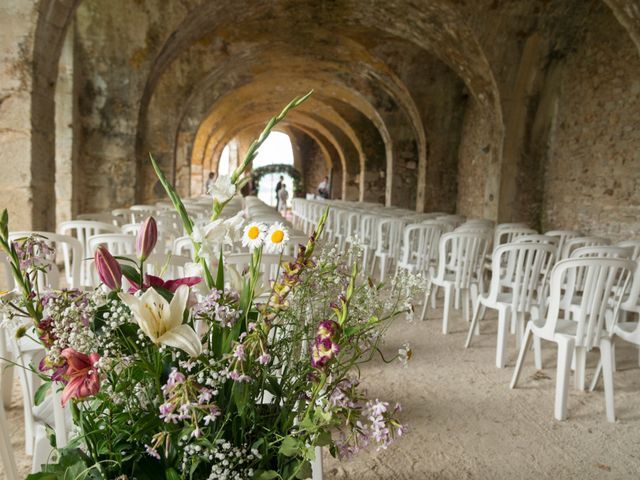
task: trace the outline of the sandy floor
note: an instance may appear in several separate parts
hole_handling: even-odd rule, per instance
[[[325,479],[375,479],[600,479],[636,479],[640,477],[640,371],[635,350],[621,342],[618,346],[618,370],[615,375],[617,424],[610,424],[605,420],[603,391],[591,393],[570,391],[568,421],[560,422],[552,420],[556,353],[553,344],[543,344],[544,372],[535,373],[532,356],[528,359],[518,390],[511,391],[508,387],[516,352],[512,341],[508,355],[508,368],[500,371],[494,367],[495,343],[495,322],[490,315],[482,326],[482,332],[468,351],[463,348],[466,323],[454,312],[451,335],[441,335],[441,311],[434,311],[427,322],[398,320],[389,333],[386,344],[389,354],[405,341],[411,341],[414,354],[410,367],[405,369],[399,364],[384,366],[374,362],[364,369],[370,396],[402,403],[404,419],[412,431],[386,451],[363,454],[344,464],[329,458],[325,463]],[[16,400],[8,413],[14,448],[22,455],[21,411]],[[29,459],[21,455],[18,460],[25,475],[29,468]],[[597,351],[590,360],[593,366],[597,357]]]

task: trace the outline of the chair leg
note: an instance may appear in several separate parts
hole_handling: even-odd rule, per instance
[[[447,283],[444,287],[444,300],[443,319],[442,330],[444,335],[448,334],[448,330],[449,314],[452,300],[451,296],[452,292],[452,286]]]
[[[585,391],[586,364],[586,359],[587,353],[585,347],[575,347],[575,376],[574,380],[575,384],[575,388],[581,391]]]
[[[474,307],[472,321],[470,325],[465,345],[465,348],[469,348],[474,331],[479,331],[479,317],[478,313],[479,313],[480,302],[477,302]]]
[[[568,378],[569,380],[570,366],[571,359],[574,349],[574,341],[571,339],[568,340],[562,339],[558,342],[558,355],[557,372],[555,397],[554,416],[556,420],[565,420],[567,416]]]
[[[460,293],[461,293],[460,289],[455,289],[455,293],[454,308],[457,310],[461,309],[460,308]]]
[[[380,282],[383,282],[386,275],[386,270],[387,264],[385,255],[380,258],[380,274],[379,276]]]
[[[506,335],[508,316],[508,310],[501,307],[498,311],[498,328],[497,335],[496,358],[496,368],[504,368],[505,364],[505,353]]]
[[[432,285],[431,302],[432,309],[436,309],[437,307],[437,300],[438,286],[436,285],[430,284]]]
[[[607,420],[610,422],[615,422],[614,388],[613,379],[613,372],[614,356],[612,346],[612,342],[607,338],[601,340],[600,345],[600,351],[602,362],[602,368],[604,384],[605,402]]]
[[[464,289],[461,293],[462,301],[463,317],[467,323],[471,321],[470,315],[469,302],[469,291],[468,289]]]
[[[611,343],[612,355],[613,361],[612,366],[612,370],[615,374],[616,370],[616,360],[615,362],[616,356],[615,352],[616,346],[615,342],[612,341]]]
[[[424,301],[422,310],[421,319],[423,322],[426,318],[426,315],[430,298],[433,294],[431,290],[435,286],[429,281],[428,280],[425,292]]]
[[[533,342],[534,358],[534,365],[537,371],[542,369],[541,341],[540,337],[534,336]]]
[[[2,400],[4,404],[5,408],[7,408],[11,406],[13,390],[14,368],[13,365],[2,365],[0,373],[1,377],[0,383],[1,387]]]
[[[592,392],[596,389],[600,376],[602,372],[603,365],[602,364],[602,354],[601,352],[601,356],[596,367],[589,390]]]
[[[519,378],[521,371],[525,355],[529,347],[529,344],[533,335],[530,322],[526,327],[523,341],[520,349],[515,368],[510,385],[511,390],[515,388]]]
[[[312,480],[321,480],[324,478],[323,471],[323,460],[322,455],[323,451],[322,447],[315,447],[315,459],[311,462],[312,472]]]

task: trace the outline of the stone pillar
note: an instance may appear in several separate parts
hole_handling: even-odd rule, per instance
[[[77,193],[74,183],[74,179],[77,175],[77,158],[74,147],[74,118],[75,114],[74,75],[74,33],[73,28],[68,28],[59,63],[55,94],[55,183],[56,205],[56,226],[65,221],[71,220],[77,212]]]
[[[0,177],[0,189],[1,207],[8,209],[10,216],[10,228],[14,230],[31,229],[36,227],[33,214],[34,202],[33,178],[31,167],[32,148],[31,139],[31,90],[32,86],[31,55],[34,40],[33,27],[37,15],[35,1],[24,0],[17,2],[4,2],[0,3],[0,74],[0,163],[2,170]]]

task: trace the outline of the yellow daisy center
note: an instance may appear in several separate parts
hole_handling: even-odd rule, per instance
[[[277,244],[281,243],[283,241],[284,237],[284,232],[281,230],[276,230],[271,234],[271,239],[272,243]]]
[[[260,231],[258,227],[256,226],[251,226],[248,231],[247,234],[248,237],[252,240],[254,240],[258,238]]]

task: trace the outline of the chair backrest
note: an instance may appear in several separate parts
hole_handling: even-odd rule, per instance
[[[80,214],[76,216],[75,220],[82,220],[95,221],[117,225],[116,220],[111,212],[97,212],[95,213],[90,213]]]
[[[555,237],[557,237],[559,240],[557,248],[558,248],[558,259],[562,259],[563,252],[564,250],[564,246],[567,240],[578,237],[582,235],[580,232],[571,230],[552,230],[544,233],[544,235]]]
[[[452,228],[450,223],[434,220],[416,224],[407,225],[404,230],[403,239],[403,254],[401,262],[404,266],[412,265],[415,272],[426,272],[429,268],[437,262],[440,237],[445,233],[450,232]]]
[[[111,233],[107,234],[101,234],[92,236],[88,238],[88,243],[89,251],[92,252],[92,258],[95,254],[95,250],[100,246],[105,246],[112,255],[132,255],[136,253],[136,238],[130,235],[122,233]]]
[[[128,223],[121,226],[121,232],[129,235],[136,236],[137,236],[138,233],[142,225],[141,223]]]
[[[591,246],[579,247],[572,251],[570,258],[603,257],[606,258],[615,258],[632,259],[633,249],[625,247],[604,245],[605,246]]]
[[[130,223],[142,223],[147,217],[156,215],[157,211],[158,211],[157,207],[150,205],[134,205],[130,207]]]
[[[376,239],[376,227],[379,216],[375,214],[365,214],[360,216],[360,226],[359,239],[363,244],[368,245],[373,248],[375,247]]]
[[[564,247],[560,254],[561,259],[566,259],[571,257],[572,253],[575,249],[583,247],[596,246],[604,246],[610,244],[610,240],[602,237],[590,236],[588,237],[576,237],[569,239],[565,241]]]
[[[552,245],[557,249],[560,241],[559,237],[552,236],[541,234],[529,234],[525,235],[521,235],[514,239],[514,243],[531,243],[548,244]]]
[[[82,244],[78,239],[68,235],[57,234],[52,232],[36,231],[18,231],[10,233],[9,239],[13,241],[22,238],[35,235],[42,239],[51,247],[56,251],[56,261],[50,263],[49,267],[48,280],[45,280],[41,273],[39,276],[39,282],[49,283],[54,288],[59,288],[63,286],[60,281],[60,273],[56,262],[62,263],[65,282],[67,287],[72,288],[79,288],[82,284],[82,271],[85,255],[84,248]]]
[[[82,245],[84,262],[81,262],[81,285],[91,285],[92,281],[87,261],[92,258],[93,252],[89,250],[88,238],[95,235],[106,233],[121,233],[120,228],[112,224],[101,222],[91,221],[74,220],[61,223],[58,228],[59,233],[71,236],[79,240]]]
[[[498,246],[494,251],[492,257],[492,274],[489,297],[496,301],[499,294],[508,294],[513,312],[530,312],[533,303],[542,300],[547,278],[554,264],[556,249],[554,245],[541,243],[509,243]]]
[[[618,243],[617,246],[631,248],[632,250],[632,259],[638,261],[640,258],[640,240],[626,240]]]
[[[376,231],[376,245],[378,253],[384,253],[388,254],[392,257],[397,257],[400,247],[403,233],[404,223],[402,219],[396,218],[382,218],[377,222]]]
[[[534,230],[525,226],[509,224],[503,224],[497,226],[494,233],[493,246],[494,249],[500,245],[514,242],[519,237],[527,235],[533,235],[539,233]]]
[[[439,249],[438,278],[444,279],[448,276],[456,288],[466,289],[474,281],[481,281],[484,258],[486,257],[490,241],[490,234],[474,231],[455,231],[441,235]]]
[[[635,262],[624,258],[573,258],[562,260],[556,264],[551,274],[549,307],[544,328],[551,335],[557,331],[558,320],[564,310],[563,318],[577,323],[575,339],[575,345],[590,348],[597,346],[604,329],[611,330],[617,318],[618,309],[629,285],[636,266]],[[582,290],[575,289],[577,277],[584,277],[584,282]],[[568,295],[572,300],[570,304],[563,306],[563,297]],[[613,311],[613,319],[608,324],[606,316],[608,311]]]
[[[192,240],[189,236],[182,236],[175,239],[173,243],[173,247],[172,251],[174,255],[178,255],[188,257],[194,259],[195,255],[195,251]]]

